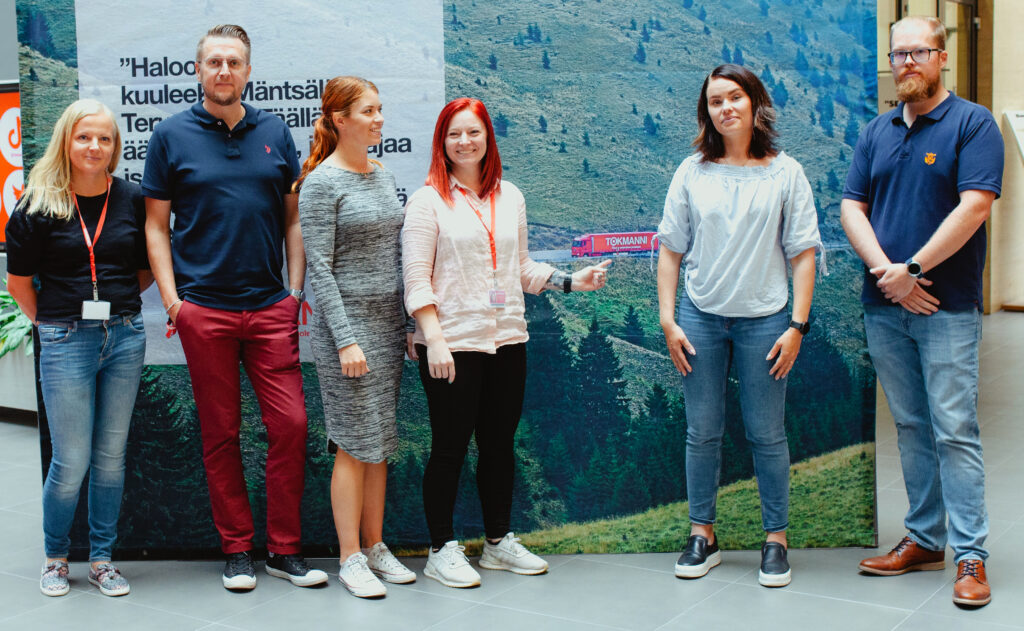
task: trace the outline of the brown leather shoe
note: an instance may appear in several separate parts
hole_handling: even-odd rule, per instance
[[[988,604],[991,600],[991,590],[986,577],[984,562],[976,559],[966,559],[958,563],[958,572],[953,591],[953,602],[960,605],[975,606],[982,606]]]
[[[904,537],[888,554],[865,559],[858,565],[861,571],[873,574],[887,576],[903,574],[910,571],[933,570],[944,570],[944,550],[936,551],[927,550],[908,537]]]

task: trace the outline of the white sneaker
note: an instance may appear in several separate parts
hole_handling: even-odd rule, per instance
[[[367,565],[367,557],[360,552],[352,554],[340,567],[338,576],[340,581],[352,595],[364,598],[382,597],[386,595],[387,589],[371,571]]]
[[[371,571],[381,579],[388,582],[398,584],[405,584],[415,582],[416,574],[399,561],[391,552],[384,542],[379,542],[372,547],[361,550],[367,556],[367,565]]]
[[[480,575],[473,569],[464,553],[465,548],[454,540],[446,543],[437,553],[431,548],[428,554],[428,558],[424,571],[425,575],[438,581],[446,586],[458,588],[466,588],[480,585]]]
[[[507,570],[518,574],[533,575],[545,573],[548,569],[548,564],[545,560],[530,552],[520,543],[520,539],[514,536],[513,532],[508,532],[497,544],[493,544],[485,539],[482,555],[479,563],[482,568],[494,570]]]

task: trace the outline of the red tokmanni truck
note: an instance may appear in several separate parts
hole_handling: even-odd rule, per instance
[[[572,257],[595,257],[615,255],[649,255],[652,251],[656,252],[658,248],[657,232],[619,232],[615,233],[585,234],[573,239],[571,250]]]

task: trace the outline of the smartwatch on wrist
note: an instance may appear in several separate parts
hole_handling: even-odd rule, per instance
[[[921,278],[923,275],[923,271],[922,266],[911,257],[905,263],[909,275],[915,278]]]
[[[289,292],[291,296],[297,300],[300,304],[305,301],[305,297],[304,290],[300,289],[296,289],[292,288]]]
[[[564,293],[570,293],[572,289],[572,276],[568,273],[563,280],[562,288]]]
[[[788,326],[795,329],[803,336],[807,334],[810,330],[810,326],[809,322],[799,322],[792,319]]]

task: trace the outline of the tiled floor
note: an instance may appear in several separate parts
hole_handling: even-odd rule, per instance
[[[485,571],[482,588],[455,591],[423,577],[410,586],[391,586],[386,600],[366,601],[350,597],[335,580],[323,589],[302,589],[260,573],[258,589],[248,594],[229,594],[219,584],[220,562],[127,562],[120,564],[134,586],[131,595],[116,599],[103,597],[84,580],[84,564],[73,564],[73,592],[62,598],[46,598],[37,591],[38,570],[42,556],[38,442],[34,427],[0,421],[0,629],[49,629],[57,625],[77,629],[265,629],[284,631],[312,628],[367,629],[438,629],[533,630],[730,628],[735,629],[923,630],[1024,628],[1024,427],[1020,417],[1024,404],[1024,314],[999,313],[985,318],[980,406],[988,476],[987,491],[991,522],[989,575],[994,587],[993,603],[973,612],[951,604],[952,563],[944,572],[928,572],[888,578],[859,575],[855,564],[871,550],[792,551],[794,579],[788,589],[768,590],[757,585],[757,552],[725,552],[723,564],[703,580],[681,581],[671,575],[676,554],[551,556],[551,573],[535,578]],[[879,415],[878,440],[879,526],[882,546],[888,548],[902,535],[902,517],[906,505],[891,419],[884,407]],[[314,563],[324,570],[336,569],[336,560],[324,559]],[[413,559],[409,564],[420,573],[425,560]]]

